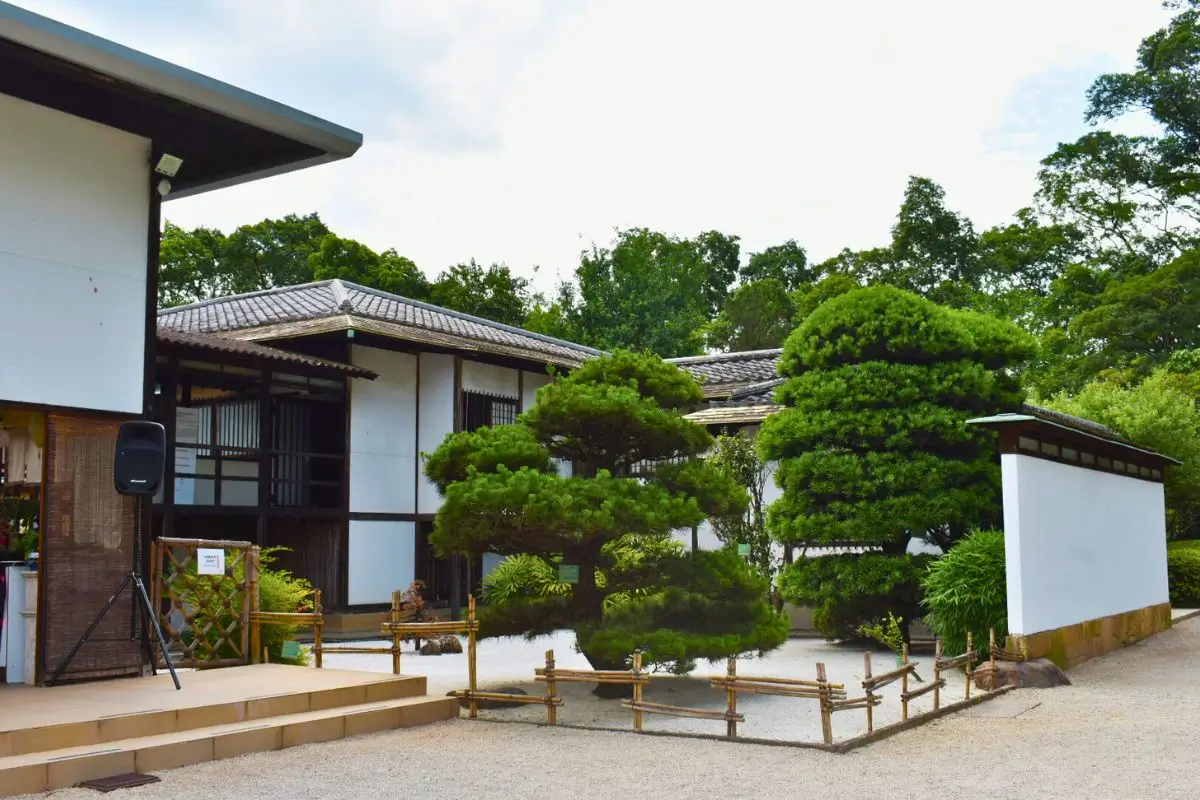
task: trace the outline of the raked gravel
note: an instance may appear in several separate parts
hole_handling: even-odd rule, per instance
[[[646,800],[701,797],[822,798],[1007,798],[1159,800],[1200,796],[1200,621],[1195,618],[1149,640],[1071,671],[1074,686],[1050,690],[1022,690],[845,755],[807,750],[463,720],[210,763],[164,773],[162,783],[107,795],[114,800],[365,798],[612,798]],[[74,788],[51,794],[64,800],[92,800],[100,795]]]

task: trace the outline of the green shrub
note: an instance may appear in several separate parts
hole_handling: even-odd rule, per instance
[[[1167,562],[1170,603],[1177,608],[1200,608],[1200,547],[1194,542],[1177,542],[1168,547]]]
[[[1004,536],[1000,531],[975,531],[930,565],[922,582],[924,592],[925,622],[943,641],[944,651],[948,657],[966,652],[966,633],[972,632],[976,649],[987,648],[989,629],[994,629],[1000,643],[1007,634],[1007,605]]]

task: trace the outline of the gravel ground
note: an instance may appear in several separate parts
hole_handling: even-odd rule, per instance
[[[846,755],[798,749],[477,722],[464,720],[205,764],[165,773],[161,783],[108,795],[116,800],[199,800],[255,797],[273,799],[415,796],[433,798],[609,798],[780,797],[820,796],[824,800],[919,796],[1103,800],[1109,798],[1168,800],[1197,797],[1200,784],[1200,701],[1194,692],[1200,677],[1200,620],[1195,618],[1145,642],[1072,670],[1072,688],[1019,691]],[[97,796],[89,791],[65,790],[53,795],[64,800],[85,800]]]
[[[535,667],[544,665],[545,650],[554,649],[557,667],[568,669],[590,669],[586,660],[574,650],[574,633],[564,631],[530,642],[517,638],[483,640],[479,646],[479,685],[482,690],[517,687],[531,695],[544,695],[545,685],[532,681]],[[863,650],[836,646],[819,639],[793,639],[764,657],[739,659],[738,674],[815,680],[817,662],[825,663],[830,681],[844,684],[851,696],[860,696],[864,665]],[[821,741],[819,708],[816,701],[775,696],[740,694],[737,707],[748,719],[738,727],[742,736],[787,741]],[[679,706],[719,710],[725,708],[725,693],[710,687],[708,677],[725,672],[725,664],[700,663],[689,677],[657,676],[643,694],[647,701]],[[617,701],[600,699],[591,694],[595,684],[559,684],[557,692],[566,701],[557,714],[559,723],[589,727],[622,729],[632,727],[632,714]],[[438,694],[466,687],[467,664],[465,655],[421,656],[406,651],[401,660],[404,674],[427,675],[429,693]],[[723,722],[646,714],[646,730],[721,734],[726,729]],[[347,654],[326,656],[325,664],[331,668],[391,671],[390,656]],[[901,720],[899,681],[883,689],[884,702],[873,711],[876,727]],[[834,734],[838,741],[866,732],[865,710],[851,710],[834,715]],[[546,720],[544,706],[526,706],[481,712],[482,718],[536,722]],[[950,702],[963,698],[964,684],[961,672],[947,673],[943,699]],[[893,653],[873,652],[872,673],[880,674],[897,667]],[[921,679],[932,680],[932,654],[914,655]],[[910,703],[910,715],[932,709],[932,693]]]

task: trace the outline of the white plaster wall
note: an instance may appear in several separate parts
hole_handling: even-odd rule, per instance
[[[454,357],[449,355],[422,353],[420,357],[420,429],[418,433],[418,448],[421,453],[432,453],[453,430],[455,401],[454,392]],[[418,478],[418,512],[424,514],[435,513],[442,503],[434,485],[421,473]]]
[[[1015,634],[1031,634],[1168,602],[1164,492],[1162,484],[1016,454],[1002,455],[1009,630]]]
[[[392,590],[409,586],[415,578],[415,522],[350,520],[349,525],[348,604],[355,605],[390,603]]]
[[[536,372],[524,371],[522,378],[522,406],[523,410],[528,410],[536,404],[538,390],[552,381],[551,376],[545,372]]]
[[[417,363],[415,355],[354,345],[351,352],[353,364],[375,371],[378,376],[375,380],[355,379],[351,381],[350,508],[351,512],[400,513],[415,513],[417,453]]]
[[[480,392],[515,398],[519,396],[519,370],[464,359],[462,365],[462,386],[464,390]]]
[[[0,400],[139,414],[142,408],[146,311],[146,253],[148,228],[150,143],[146,139],[0,94],[0,340],[8,344],[0,361]]]

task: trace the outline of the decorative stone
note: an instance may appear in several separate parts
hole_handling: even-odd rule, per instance
[[[1072,685],[1067,676],[1058,666],[1048,659],[1043,658],[1025,662],[996,661],[995,689],[1010,686],[1020,688],[1052,688],[1058,686]],[[976,668],[974,675],[975,686],[980,689],[987,689],[991,687],[991,668],[987,662]]]
[[[441,644],[436,640],[432,640],[425,643],[419,650],[419,654],[423,656],[440,656],[442,653]]]
[[[477,707],[482,710],[497,709],[516,706],[522,704],[500,700],[488,699],[481,699],[477,701]],[[518,687],[507,686],[487,690],[487,691],[502,694],[527,695],[526,691]],[[460,696],[459,700],[461,708],[469,708],[469,699]],[[455,692],[451,691],[446,696],[453,696]]]
[[[452,635],[444,635],[438,639],[442,654],[461,654],[463,651],[462,641],[456,636]]]

